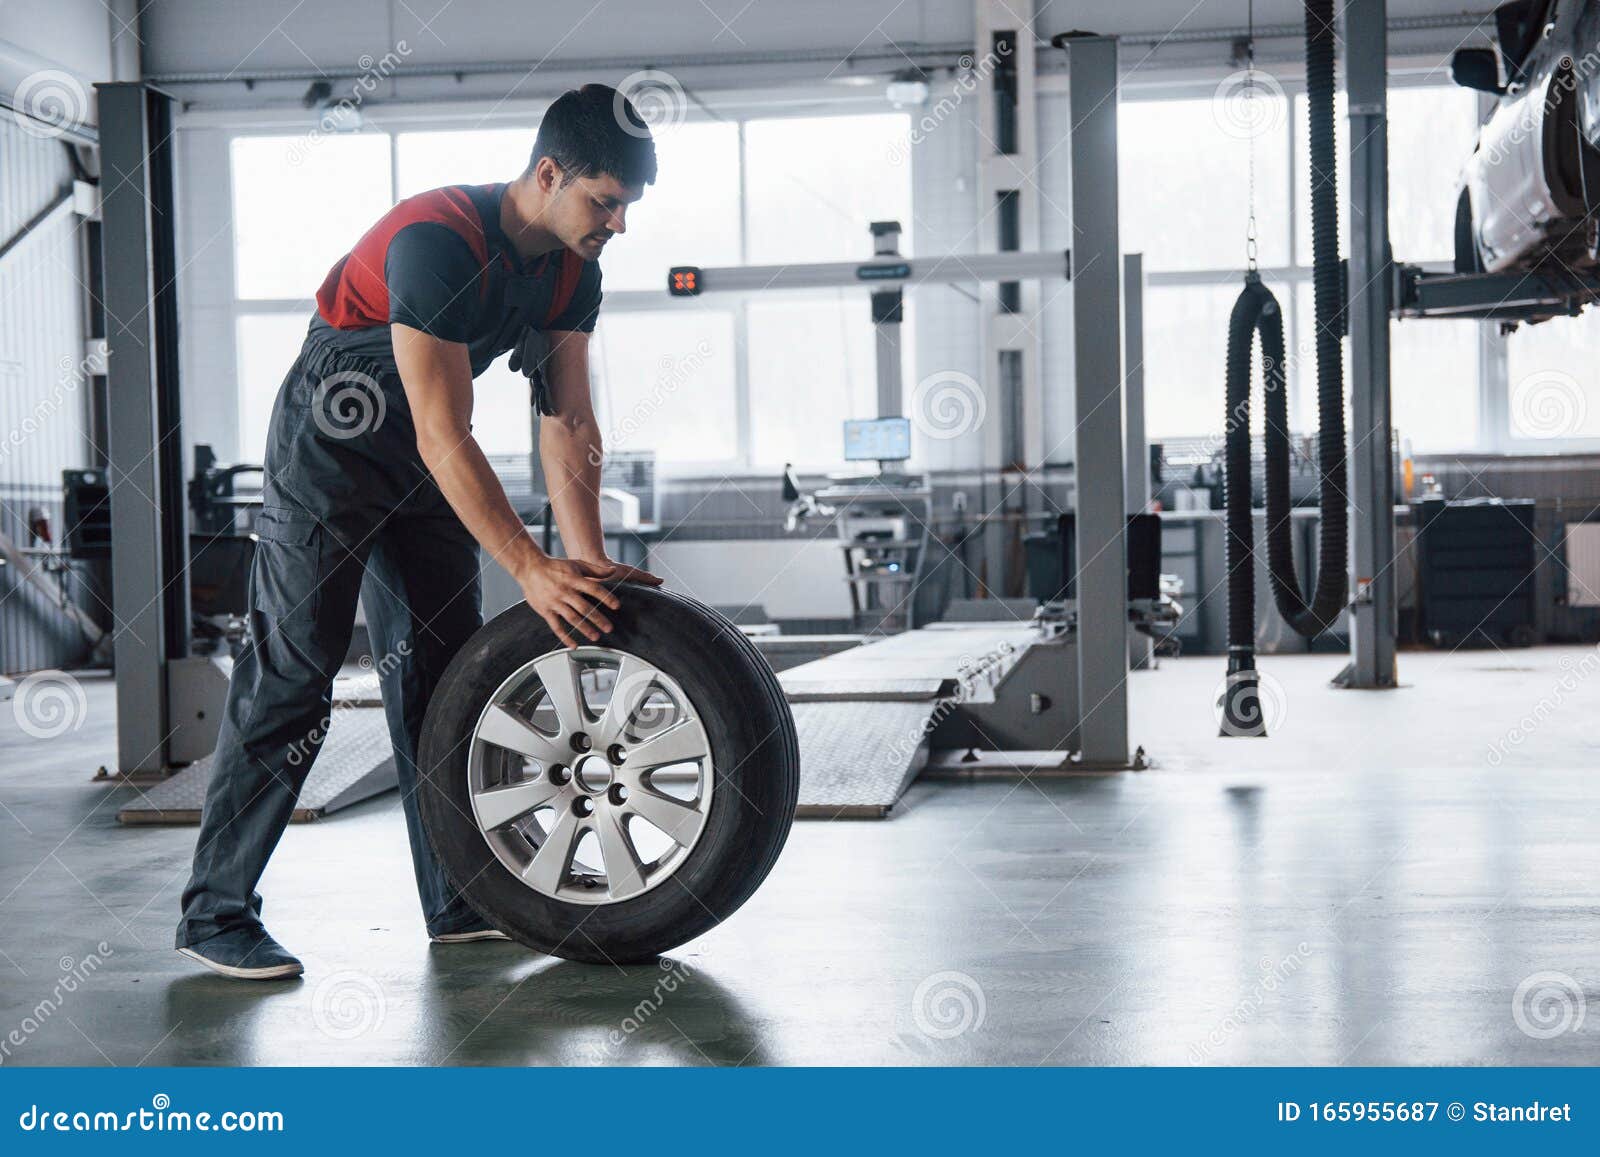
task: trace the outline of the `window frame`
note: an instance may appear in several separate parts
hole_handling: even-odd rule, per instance
[[[1505,343],[1493,322],[1480,322],[1477,361],[1477,440],[1458,451],[1538,454],[1600,451],[1600,438],[1514,439],[1510,425],[1510,383]],[[546,101],[376,108],[366,131],[389,136],[391,190],[399,189],[398,140],[400,133],[514,126],[526,127],[531,137]],[[724,118],[739,124],[740,260],[746,260],[744,123],[750,120],[791,117],[876,115],[892,110],[864,90],[855,94],[747,96]],[[738,457],[726,460],[661,462],[660,477],[677,479],[716,478],[752,472],[746,309],[752,293],[719,295],[718,305],[734,313],[736,373],[735,393]],[[1262,275],[1287,295],[1291,321],[1290,342],[1296,342],[1307,323],[1294,304],[1299,286],[1311,282],[1310,254],[1301,252],[1293,157],[1297,134],[1304,131],[1293,115],[1293,101],[1305,92],[1304,80],[1279,74],[1280,85],[1290,108],[1278,147],[1287,149],[1292,162],[1287,166],[1290,264],[1261,268]],[[225,156],[230,156],[234,137],[295,135],[306,131],[306,115],[299,111],[216,111],[183,114],[179,127],[220,130]],[[1216,76],[1190,73],[1185,78],[1153,77],[1123,83],[1122,100],[1129,102],[1171,99],[1208,99],[1216,89]],[[244,314],[299,313],[309,316],[315,299],[240,299],[231,273],[225,323],[217,332],[235,343],[239,317]],[[614,290],[606,292],[606,312],[694,307],[692,302],[647,290]],[[1238,276],[1243,264],[1237,268],[1169,272],[1146,267],[1146,282],[1153,287],[1218,282]],[[1436,69],[1393,72],[1390,88],[1447,88]],[[1291,399],[1292,413],[1301,412],[1303,381],[1295,382]],[[1040,93],[1058,91],[1058,76],[1041,77]],[[687,121],[711,119],[698,107],[689,108]],[[226,195],[231,205],[233,172],[228,164]],[[1479,101],[1480,122],[1493,99]],[[239,406],[234,417],[236,435],[243,412]],[[907,364],[906,378],[914,380],[914,368]],[[237,348],[228,362],[237,367]]]
[[[714,305],[696,298],[671,298],[662,290],[606,289],[600,322],[608,315],[699,307],[732,314],[735,370],[734,393],[737,453],[733,458],[658,460],[658,477],[681,480],[767,473],[770,465],[753,461],[752,407],[750,394],[748,305],[761,291],[720,292]],[[903,115],[910,121],[910,113],[888,107],[880,101],[819,101],[767,105],[756,101],[734,114],[714,118],[697,109],[690,109],[683,123],[730,122],[737,124],[737,168],[739,188],[738,261],[748,263],[748,225],[746,125],[752,120]],[[414,132],[468,131],[485,128],[525,127],[531,144],[543,108],[519,108],[490,119],[459,112],[387,111],[354,133],[329,136],[382,134],[388,138],[390,203],[399,201],[401,136]],[[242,316],[294,313],[309,317],[316,307],[315,298],[241,298],[236,275],[231,280],[226,321],[237,381],[239,320]],[[233,122],[222,124],[230,205],[235,177],[232,162],[234,140],[243,137],[293,136],[304,132],[304,125],[273,117],[256,124]],[[803,471],[838,469],[838,462],[795,463]],[[235,434],[242,438],[245,408],[241,398],[235,412]],[[861,257],[870,256],[870,240],[863,221]],[[860,293],[863,313],[871,308],[866,290]],[[229,249],[234,247],[230,219]]]
[[[1476,362],[1477,440],[1468,446],[1419,451],[1426,456],[1501,450],[1518,454],[1600,450],[1600,438],[1545,440],[1515,439],[1511,437],[1507,359],[1494,322],[1480,322]],[[1308,242],[1302,244],[1298,186],[1303,177],[1296,171],[1296,152],[1303,129],[1294,115],[1296,100],[1307,93],[1303,78],[1276,77],[1289,110],[1272,146],[1287,150],[1288,264],[1259,267],[1259,272],[1284,305],[1288,318],[1286,342],[1291,351],[1300,348],[1302,332],[1309,338],[1314,321],[1299,306],[1301,286],[1309,287],[1314,279]],[[1145,262],[1145,283],[1151,288],[1221,284],[1242,278],[1244,266],[1243,237],[1241,232],[1239,265],[1230,267],[1163,271]],[[1214,79],[1122,87],[1122,101],[1210,100],[1217,88]],[[1303,411],[1306,390],[1315,391],[1314,374],[1294,374],[1289,384],[1289,409],[1292,424]],[[1389,88],[1449,88],[1453,86],[1439,83],[1436,70],[1427,74],[1389,76]],[[1443,271],[1443,262],[1415,262],[1398,251],[1395,259]],[[1341,157],[1341,179],[1348,179],[1348,157]],[[1207,432],[1197,431],[1192,437],[1205,437]]]

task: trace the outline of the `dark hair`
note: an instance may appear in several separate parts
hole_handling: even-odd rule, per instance
[[[591,84],[566,92],[551,105],[540,124],[528,168],[530,172],[541,158],[548,156],[563,170],[562,184],[573,178],[606,174],[629,186],[654,184],[657,171],[655,148],[648,124],[640,116],[631,101],[616,89],[602,84]]]

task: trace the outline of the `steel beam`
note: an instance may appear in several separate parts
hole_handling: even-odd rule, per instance
[[[1150,465],[1145,424],[1143,314],[1144,275],[1142,254],[1132,253],[1123,257],[1123,296],[1124,358],[1123,395],[1125,422],[1125,510],[1130,515],[1144,513],[1150,501]],[[1150,637],[1134,629],[1131,622],[1128,627],[1130,669],[1148,668],[1153,662],[1154,642]]]
[[[175,295],[171,207],[169,98],[141,82],[97,85],[101,138],[104,304],[107,319],[109,464],[115,666],[117,682],[117,770],[127,773],[163,770],[169,763],[170,717],[167,660],[186,657],[189,624],[185,521],[175,350]]]
[[[1126,517],[1122,383],[1122,297],[1118,215],[1118,54],[1115,39],[1085,36],[1066,39],[1071,113],[1071,208],[1074,230],[1073,338],[1075,354],[1076,578],[1081,757],[1086,766],[1129,767]]]
[[[966,254],[924,258],[880,258],[864,262],[835,262],[804,264],[697,267],[700,293],[812,289],[857,286],[866,289],[954,283],[1068,277],[1071,261],[1070,253],[1063,251]]]
[[[1584,307],[1600,300],[1600,278],[1563,269],[1466,274],[1431,273],[1416,266],[1400,266],[1397,273],[1398,300],[1395,307],[1396,316],[1414,318],[1470,318],[1514,321],[1578,315]]]
[[[1352,397],[1350,526],[1352,579],[1351,663],[1341,684],[1360,688],[1387,688],[1395,685],[1397,619],[1390,379],[1390,321],[1392,309],[1392,275],[1388,231],[1386,76],[1387,61],[1386,0],[1349,0],[1343,11],[1351,154],[1351,191],[1349,279],[1349,321]]]

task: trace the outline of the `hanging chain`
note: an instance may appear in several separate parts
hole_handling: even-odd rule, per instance
[[[1252,128],[1247,137],[1248,171],[1246,243],[1247,270],[1253,273],[1258,269],[1258,245],[1255,197],[1256,157],[1255,108],[1253,102],[1258,98],[1255,90],[1254,63],[1253,0],[1249,0],[1247,12],[1246,72],[1245,83],[1246,123]]]

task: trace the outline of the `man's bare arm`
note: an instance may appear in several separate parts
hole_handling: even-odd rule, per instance
[[[562,542],[569,556],[599,561],[606,558],[600,518],[600,479],[603,456],[602,438],[591,402],[589,380],[589,334],[581,332],[552,332],[545,370],[555,414],[541,419],[539,444],[540,460]]]
[[[541,419],[539,446],[541,464],[562,541],[568,556],[605,563],[619,568],[613,576],[657,586],[662,580],[646,571],[614,563],[606,556],[600,513],[600,483],[604,444],[591,402],[588,353],[590,334],[575,331],[551,332],[549,354],[545,368],[555,415]]]
[[[574,560],[556,560],[545,554],[527,533],[471,431],[472,375],[466,347],[460,343],[446,342],[398,322],[391,327],[396,360],[415,427],[419,455],[450,505],[475,539],[517,581],[530,605],[541,615],[565,646],[576,645],[572,635],[579,634],[592,641],[613,627],[597,604],[615,609],[620,605],[615,595],[598,580],[609,577],[608,568]]]

